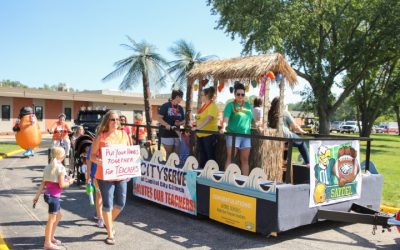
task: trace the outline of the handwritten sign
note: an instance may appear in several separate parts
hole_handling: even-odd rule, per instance
[[[125,146],[117,145],[119,146],[102,147],[102,156],[103,168],[104,180],[121,179],[125,179],[139,176],[141,175],[140,166],[140,145],[129,146]]]

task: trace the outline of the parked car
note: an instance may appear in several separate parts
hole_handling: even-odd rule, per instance
[[[99,125],[103,117],[107,112],[109,110],[80,110],[78,114],[77,118],[75,121],[75,125],[80,125],[84,127],[85,131],[89,131],[94,134],[95,134],[97,126]]]
[[[347,121],[342,124],[339,129],[340,131],[340,133],[357,133],[359,132],[359,128],[356,121]]]
[[[344,123],[341,121],[333,121],[332,123],[331,121],[330,128],[330,132],[340,132],[340,126]]]
[[[387,128],[385,126],[381,125],[382,126],[376,126],[375,129],[375,133],[385,133],[385,132]]]

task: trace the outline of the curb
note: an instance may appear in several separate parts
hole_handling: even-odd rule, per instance
[[[20,149],[12,151],[0,156],[0,160],[2,160],[2,159],[7,157],[10,156],[20,153],[26,151],[23,149]]]
[[[388,213],[398,213],[396,212],[400,211],[400,208],[392,207],[384,205],[381,205],[380,207],[381,211]]]

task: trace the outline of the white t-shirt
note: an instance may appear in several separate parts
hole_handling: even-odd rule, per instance
[[[61,174],[64,176],[66,175],[66,170],[64,166],[60,163],[57,162],[54,167],[50,164],[47,165],[44,170],[43,175],[43,180],[45,181],[58,183],[59,182],[58,179]],[[55,168],[54,171],[53,170],[52,172],[53,168]]]

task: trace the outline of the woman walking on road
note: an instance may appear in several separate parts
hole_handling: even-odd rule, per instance
[[[97,168],[95,176],[98,182],[100,189],[103,202],[103,217],[107,232],[107,237],[105,241],[107,244],[114,245],[115,243],[115,232],[113,222],[120,213],[125,205],[127,189],[127,180],[125,179],[104,180],[101,149],[104,147],[109,147],[113,145],[130,145],[129,138],[125,131],[121,129],[118,111],[109,110],[104,116],[99,127],[95,140],[93,141],[90,158],[92,162],[97,163]]]

